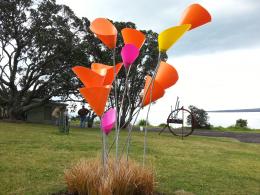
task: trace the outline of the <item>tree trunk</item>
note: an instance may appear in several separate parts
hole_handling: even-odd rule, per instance
[[[132,108],[131,106],[131,108],[127,105],[123,108],[121,117],[120,122],[120,128],[127,128],[127,127],[131,121],[132,120],[132,116],[135,109],[136,108]]]
[[[25,117],[25,113],[21,111],[19,111],[21,110],[13,107],[9,107],[8,109],[8,113],[9,119],[13,121],[19,120],[23,120],[27,119]]]

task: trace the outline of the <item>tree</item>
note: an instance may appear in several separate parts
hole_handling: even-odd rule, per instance
[[[237,127],[246,128],[248,123],[247,120],[242,119],[238,119],[237,121],[236,119],[236,123],[235,126]]]
[[[145,81],[145,75],[153,75],[158,59],[158,34],[150,30],[147,31],[143,30],[142,31],[146,36],[146,40],[140,51],[140,55],[139,56],[134,63],[129,75],[129,82],[131,86],[129,89],[129,96],[130,101],[129,102],[126,96],[124,100],[124,105],[122,111],[122,115],[120,120],[121,122],[120,126],[128,125],[141,100],[139,95],[144,87]],[[122,99],[123,91],[125,87],[126,72],[122,69],[119,75],[119,81],[117,88],[118,99]],[[136,28],[135,24],[128,22],[129,23],[119,22],[114,22],[115,25],[119,32],[125,27]],[[124,44],[122,39],[121,34],[119,34],[117,47],[121,49],[117,49],[117,62],[121,61],[121,57],[119,51],[120,53],[122,48]],[[167,57],[166,52],[161,55],[162,60],[166,61]],[[112,94],[113,97],[113,91]]]
[[[198,108],[192,105],[191,106],[190,104],[189,109],[191,112],[194,118],[194,128],[210,128],[210,124],[208,122],[208,114],[205,110],[201,109]],[[191,115],[188,115],[187,118],[187,122],[190,126],[191,124]]]
[[[128,100],[126,96],[124,100],[124,105],[122,110],[122,114],[120,119],[121,123],[120,126],[128,125],[131,119],[134,112],[137,108],[139,104],[140,100],[139,94],[143,88],[145,83],[144,79],[147,74],[152,75],[157,64],[158,48],[158,41],[157,43],[158,34],[150,30],[146,31],[142,31],[146,36],[146,41],[142,47],[140,53],[139,57],[137,58],[129,75],[129,82],[131,85],[129,92],[130,102]],[[90,32],[89,28],[87,28],[87,33],[84,39],[86,43],[90,43],[87,45],[92,49],[88,49],[91,63],[95,62],[104,63],[102,64],[112,65],[113,60],[112,51],[103,45],[98,39],[93,37],[93,33]],[[120,33],[122,29],[127,27],[136,29],[136,25],[131,22],[115,22],[111,21],[115,26],[119,32],[118,35],[116,53],[116,63],[122,62],[121,55],[120,56],[121,49],[124,45],[123,39]],[[123,92],[125,88],[126,74],[125,70],[126,69],[122,68],[118,75],[117,90],[117,97],[120,101],[122,98]],[[114,107],[114,90],[111,90],[108,107]],[[166,60],[167,56],[164,52],[161,56],[161,60]],[[84,19],[85,23],[87,27],[91,24],[85,17]],[[121,104],[118,101],[118,111]],[[91,65],[84,65],[88,67]],[[91,47],[89,44],[93,44]],[[95,119],[92,117],[92,121]]]
[[[0,1],[0,45],[1,49],[0,58],[0,105],[7,107],[9,117],[13,119],[22,119],[24,113],[29,110],[45,103],[51,98],[56,96],[66,98],[69,94],[75,90],[75,82],[71,82],[72,74],[70,70],[72,64],[87,63],[89,62],[84,53],[84,46],[80,38],[80,34],[84,31],[84,26],[82,21],[76,17],[69,7],[62,5],[57,5],[54,0],[44,0],[40,1],[26,0],[10,0],[6,1]],[[40,101],[33,103],[33,98],[38,98]]]
[[[44,104],[49,100],[54,98],[60,101],[82,101],[82,98],[77,89],[83,85],[76,77],[70,69],[76,65],[82,65],[88,67],[94,62],[102,63],[112,65],[112,52],[99,41],[88,28],[91,22],[86,18],[78,19],[70,8],[64,5],[57,5],[55,0],[9,0],[0,2],[0,107],[5,107],[8,112],[9,117],[13,119],[23,119],[23,115],[29,110]],[[133,66],[129,79],[132,86],[129,93],[131,101],[125,100],[121,120],[121,124],[127,123],[136,109],[140,100],[139,95],[144,85],[144,77],[148,74],[152,74],[157,62],[158,47],[157,38],[157,34],[150,30],[144,31],[147,39],[140,52],[140,55]],[[123,41],[120,31],[126,27],[136,28],[135,24],[130,22],[113,22],[119,31],[116,52],[116,62],[121,62],[120,52],[123,45]],[[125,79],[126,75],[123,67],[118,76],[118,99],[121,99],[125,85]],[[113,106],[114,90],[111,90],[109,101],[109,107]],[[167,57],[165,53],[161,58],[165,61]],[[37,102],[31,101],[37,97]],[[95,116],[94,114],[91,119],[94,120]]]

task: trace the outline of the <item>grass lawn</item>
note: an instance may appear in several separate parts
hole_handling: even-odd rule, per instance
[[[255,129],[243,128],[231,126],[229,127],[224,127],[226,128],[222,127],[215,127],[211,129],[213,130],[222,131],[226,132],[224,131],[230,132],[245,133],[260,133],[260,129]]]
[[[207,194],[212,195],[226,194],[227,195],[260,195],[260,144],[252,144],[242,143],[232,139],[222,138],[211,138],[195,136],[191,136],[183,140],[166,133],[159,136],[157,133],[152,132],[148,134],[148,156],[149,162],[157,171],[158,186],[157,190],[168,194],[172,194],[177,190],[184,190],[199,195]],[[77,162],[81,158],[90,158],[95,157],[101,152],[101,140],[99,131],[95,129],[83,129],[72,128],[70,135],[61,135],[55,127],[46,125],[24,124],[16,124],[0,122],[0,194],[48,194],[65,189],[63,174],[64,169],[69,167],[73,162]],[[137,161],[142,162],[143,142],[143,132],[135,132],[133,135],[133,142],[131,150],[131,157]],[[125,138],[127,132],[124,132],[120,135]]]

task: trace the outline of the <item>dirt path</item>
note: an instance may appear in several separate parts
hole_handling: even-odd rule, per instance
[[[202,136],[215,137],[224,137],[233,138],[239,140],[240,142],[253,143],[260,143],[260,133],[243,133],[229,132],[225,132],[210,130],[194,130],[193,134],[196,135]]]

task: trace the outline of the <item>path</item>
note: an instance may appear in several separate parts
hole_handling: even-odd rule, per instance
[[[239,140],[240,142],[251,143],[260,143],[260,133],[249,133],[231,132],[217,131],[213,130],[194,130],[193,134],[192,135],[204,136],[211,137],[224,137],[233,138]],[[152,128],[154,129],[150,129],[148,130],[158,131],[158,132],[162,129],[156,128]],[[165,132],[170,133],[168,129],[165,129],[165,131],[161,133],[167,133]]]

